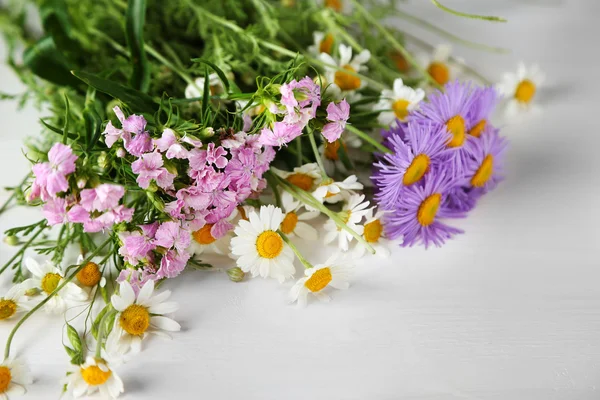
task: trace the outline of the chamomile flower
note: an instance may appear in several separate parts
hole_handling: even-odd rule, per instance
[[[25,293],[28,288],[22,284],[17,284],[10,288],[8,292],[2,297],[0,297],[0,321],[8,319],[30,308],[26,298]]]
[[[318,31],[314,31],[313,36],[314,44],[308,47],[308,52],[318,57],[322,53],[331,54],[332,52],[334,41],[334,37],[332,33],[326,33]]]
[[[76,275],[76,280],[79,286],[91,296],[93,295],[93,289],[97,287],[104,287],[106,284],[106,278],[102,274],[98,259],[90,260]],[[79,266],[84,260],[83,255],[79,255],[76,262]]]
[[[316,229],[304,221],[308,221],[318,217],[320,213],[316,211],[300,211],[304,205],[295,200],[292,195],[287,192],[283,192],[281,197],[282,205],[285,216],[280,226],[280,230],[289,237],[296,235],[301,238],[307,240],[314,240],[318,239],[318,233]]]
[[[227,255],[229,250],[229,246],[232,235],[229,231],[224,235],[216,239],[214,232],[215,224],[206,224],[201,228],[192,232],[192,238],[190,246],[188,250],[191,254],[198,255],[206,252],[221,255]]]
[[[115,318],[115,324],[107,339],[106,347],[110,357],[116,359],[118,355],[125,355],[130,352],[134,354],[141,350],[141,341],[149,334],[156,334],[162,336],[171,337],[164,331],[171,332],[180,331],[180,325],[172,319],[163,315],[175,312],[178,308],[178,303],[166,301],[171,295],[171,291],[165,291],[154,295],[154,281],[148,280],[140,290],[137,297],[130,283],[126,281],[120,283],[118,294],[114,294],[111,298],[112,305],[118,312]]]
[[[450,61],[450,56],[452,52],[452,46],[443,44],[436,47],[431,54],[423,53],[417,56],[417,60],[421,65],[438,84],[443,85],[453,80],[457,79],[462,69],[461,66],[462,63],[459,59],[458,63]]]
[[[292,172],[284,171],[271,167],[271,169],[276,174],[290,183],[306,191],[312,191],[321,183],[322,175],[318,164],[314,163],[308,163],[298,167],[294,168]]]
[[[269,277],[277,279],[281,282],[293,276],[295,269],[293,265],[294,255],[292,251],[277,232],[284,220],[284,216],[282,210],[271,205],[260,207],[260,213],[250,212],[249,221],[240,220],[235,230],[236,236],[232,238],[231,243],[232,254],[237,257],[236,264],[245,272],[250,272],[253,277],[260,276],[264,278]]]
[[[390,249],[389,248],[390,242],[385,235],[383,221],[384,212],[380,211],[374,212],[373,209],[369,209],[365,216],[365,221],[363,227],[363,233],[362,235],[365,241],[374,248],[376,256],[385,257],[389,257],[390,253]],[[367,248],[363,243],[357,241],[352,253],[353,258],[362,258],[366,252]]]
[[[338,46],[339,59],[335,59],[330,55],[326,53],[322,53],[318,56],[322,62],[326,64],[325,69],[325,75],[327,82],[339,89],[339,94],[340,98],[346,97],[367,85],[359,76],[353,74],[368,70],[365,64],[369,61],[371,55],[368,50],[364,50],[353,57],[352,47],[341,44]]]
[[[315,199],[321,203],[325,202],[333,204],[338,202],[343,199],[345,195],[350,195],[354,193],[354,190],[362,190],[363,186],[355,175],[351,175],[341,182],[337,182],[330,178],[328,180],[324,181],[314,190],[312,194]]]
[[[381,92],[381,97],[378,103],[375,104],[374,109],[383,111],[378,115],[378,120],[381,124],[388,125],[392,124],[397,120],[404,122],[407,118],[411,111],[413,111],[423,99],[425,95],[424,90],[420,88],[414,89],[408,86],[404,86],[403,79],[399,78],[394,81],[393,90],[386,89]]]
[[[30,385],[33,381],[30,375],[29,369],[25,363],[17,358],[15,359],[7,359],[0,363],[0,400],[8,400],[13,395],[24,395],[26,392],[25,385]]]
[[[347,289],[349,286],[349,279],[352,274],[352,267],[347,265],[347,263],[341,263],[338,254],[334,254],[323,264],[318,264],[311,268],[305,270],[305,277],[299,279],[291,289],[289,295],[290,302],[297,302],[299,306],[306,306],[308,294],[311,293],[321,301],[326,302],[330,301],[330,296],[324,292],[329,287],[337,289]]]
[[[115,372],[111,369],[106,361],[102,359],[96,359],[92,357],[87,357],[84,363],[80,365],[71,365],[67,371],[67,376],[64,381],[66,385],[66,389],[75,399],[84,396],[89,396],[99,391],[102,398],[109,399],[114,399],[124,392],[123,382]]]
[[[25,262],[27,268],[33,276],[22,284],[29,288],[38,288],[43,296],[48,296],[61,284],[64,278],[63,273],[60,269],[48,261],[41,265],[31,258],[27,258]],[[72,304],[76,304],[88,300],[88,293],[72,282],[68,282],[58,293],[51,297],[44,307],[47,312],[61,314]]]
[[[346,225],[350,229],[362,236],[364,228],[360,223],[365,215],[369,212],[368,208],[370,203],[368,201],[364,201],[365,197],[364,195],[353,194],[349,196],[344,206],[338,215]],[[338,241],[338,248],[344,251],[348,250],[349,244],[354,238],[350,233],[340,227],[331,219],[325,223],[324,228],[327,232],[324,237],[324,241],[327,245],[337,239]]]
[[[538,89],[542,86],[545,80],[545,75],[537,64],[528,67],[521,62],[516,73],[506,73],[501,83],[497,85],[498,91],[507,99],[506,112],[507,116],[515,116],[521,113],[529,111],[537,111],[538,108],[534,102],[534,99]]]

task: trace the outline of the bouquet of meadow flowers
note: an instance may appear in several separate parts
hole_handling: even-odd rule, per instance
[[[351,275],[350,259],[372,254],[387,257],[392,246],[438,246],[462,231],[452,225],[453,219],[465,217],[481,198],[501,181],[506,141],[489,119],[498,102],[505,101],[509,112],[528,111],[543,77],[537,67],[520,69],[495,87],[457,58],[451,57],[448,45],[427,50],[423,42],[398,28],[380,23],[385,16],[394,15],[431,28],[432,24],[405,13],[395,1],[178,0],[163,2],[140,0],[41,0],[36,3],[44,34],[26,28],[27,2],[16,1],[2,11],[0,23],[10,50],[8,62],[29,89],[21,95],[4,94],[8,98],[37,103],[49,115],[41,119],[43,134],[28,140],[26,154],[32,164],[30,173],[15,187],[0,213],[13,204],[40,208],[43,217],[36,223],[5,230],[5,244],[19,247],[0,270],[13,273],[14,286],[0,298],[0,320],[18,320],[6,343],[5,360],[0,366],[0,398],[22,391],[31,380],[24,362],[10,357],[13,335],[31,315],[41,308],[64,318],[68,344],[64,346],[72,365],[65,370],[64,389],[76,397],[96,393],[114,399],[125,389],[114,368],[136,356],[152,332],[165,337],[181,328],[170,316],[179,306],[157,287],[188,269],[222,271],[233,283],[252,277],[273,278],[290,286],[289,300],[305,306],[311,296],[328,302],[331,289],[347,289]],[[296,241],[320,241],[330,245],[330,258],[320,261],[297,250]],[[433,1],[441,10],[464,17],[498,21],[502,19],[460,13]],[[447,34],[445,38],[492,51],[498,50]],[[65,317],[73,309],[83,316],[77,319]],[[415,54],[406,48],[409,44],[421,47]],[[298,266],[305,271],[298,279]]]

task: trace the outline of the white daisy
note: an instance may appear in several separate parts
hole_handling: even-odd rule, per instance
[[[356,91],[366,86],[366,83],[359,77],[343,71],[344,70],[349,71],[355,73],[366,71],[368,69],[365,64],[369,61],[371,55],[368,50],[364,50],[353,57],[352,47],[340,44],[338,48],[339,55],[339,59],[334,59],[331,55],[324,53],[319,54],[319,59],[326,64],[325,69],[325,75],[327,83],[334,87],[333,91],[336,92],[339,90],[339,98],[347,97]],[[339,67],[343,70],[339,70],[334,67]],[[352,101],[349,97],[347,101]]]
[[[431,54],[427,53],[421,53],[416,57],[419,63],[432,77],[438,84],[443,85],[456,79],[459,75],[462,69],[462,60],[457,59],[458,62],[451,61],[450,56],[452,52],[452,46],[443,44],[436,47]]]
[[[329,33],[319,32],[321,31],[314,31],[313,36],[314,44],[308,47],[308,52],[318,57],[322,53],[331,54],[333,47],[334,42],[334,38],[333,34]]]
[[[63,272],[57,267],[48,261],[41,265],[31,258],[26,258],[25,263],[27,268],[33,276],[22,283],[28,288],[38,288],[42,296],[47,296],[53,292],[58,286],[62,284],[62,279],[64,279]],[[87,300],[88,298],[88,293],[72,282],[69,282],[43,306],[47,312],[59,314],[65,312],[68,307]]]
[[[110,359],[118,359],[118,355],[125,355],[130,352],[134,354],[140,352],[142,339],[150,333],[171,338],[165,331],[173,332],[180,330],[180,325],[172,319],[163,315],[175,312],[178,308],[178,303],[166,301],[171,295],[170,290],[154,295],[154,281],[148,280],[140,290],[137,296],[129,282],[125,281],[120,283],[119,294],[114,294],[111,298],[112,305],[118,312],[115,318],[115,324],[107,339],[106,351]]]
[[[354,194],[349,196],[342,210],[337,215],[344,221],[348,228],[362,236],[364,227],[359,225],[363,218],[369,211],[368,207],[370,203],[368,201],[364,201],[365,196],[363,195]],[[355,238],[348,232],[337,226],[337,224],[331,219],[325,223],[324,227],[327,232],[324,238],[324,242],[327,244],[333,242],[337,237],[338,241],[338,248],[347,252],[349,243]]]
[[[312,191],[321,183],[322,177],[321,171],[317,163],[308,163],[298,167],[294,168],[292,172],[280,170],[271,166],[271,170],[276,174],[290,183],[306,191]]]
[[[230,232],[219,238],[215,238],[211,232],[213,228],[214,224],[205,224],[201,229],[192,232],[192,238],[190,246],[187,251],[194,255],[198,255],[204,253],[209,253],[221,255],[228,255],[230,243],[232,236]]]
[[[347,289],[349,286],[349,279],[352,273],[352,267],[345,264],[342,265],[338,259],[339,255],[336,254],[331,257],[323,264],[319,264],[311,268],[305,270],[305,277],[299,279],[291,289],[289,294],[290,302],[297,301],[299,306],[305,306],[307,303],[307,295],[311,293],[320,300],[324,302],[330,301],[330,297],[323,291],[328,287],[332,287],[338,289]]]
[[[294,255],[292,251],[277,232],[284,219],[282,210],[271,205],[260,207],[260,214],[252,211],[249,215],[249,221],[240,220],[235,230],[236,236],[231,240],[232,254],[237,257],[236,263],[245,272],[251,272],[252,276],[271,277],[277,279],[281,282],[293,276],[295,269],[293,265]]]
[[[416,109],[419,102],[423,100],[425,94],[424,90],[420,88],[415,89],[404,85],[402,79],[399,78],[394,81],[393,90],[386,89],[381,92],[381,97],[378,103],[375,103],[374,110],[384,110],[378,115],[378,120],[381,124],[388,125],[394,123],[396,119],[405,122],[410,112]]]
[[[317,211],[306,211],[300,212],[300,210],[303,206],[303,204],[295,200],[292,195],[287,192],[283,192],[281,196],[282,205],[285,216],[280,226],[280,230],[289,237],[296,235],[301,238],[307,240],[314,240],[318,239],[318,233],[316,229],[304,221],[312,220],[321,214]]]
[[[504,74],[503,81],[497,85],[498,91],[507,99],[506,112],[507,116],[515,116],[523,112],[532,111],[537,112],[538,108],[533,101],[538,88],[543,85],[545,79],[545,75],[537,64],[528,68],[521,62],[516,73],[508,73]]]
[[[92,357],[87,357],[85,363],[78,365],[71,365],[67,371],[67,376],[64,381],[66,385],[66,389],[73,397],[78,398],[84,396],[89,396],[99,391],[102,398],[109,399],[114,399],[124,392],[123,382],[115,372],[111,369],[106,361],[102,359],[96,359]]]
[[[0,363],[0,400],[8,400],[13,395],[24,395],[26,391],[25,385],[30,385],[33,381],[31,377],[29,369],[25,363],[17,358],[15,359],[6,359]]]
[[[203,90],[205,82],[205,77],[199,77],[194,80],[194,84],[189,83],[185,90],[185,98],[198,98],[202,97]],[[210,73],[209,76],[209,82],[210,94],[214,95],[223,93],[224,89],[223,84],[219,77],[217,73]]]
[[[0,297],[0,321],[8,319],[18,314],[31,308],[26,296],[25,293],[29,288],[22,284],[16,284],[10,288],[8,292],[2,297]]]
[[[367,242],[374,248],[376,252],[375,254],[381,257],[389,257],[390,253],[389,247],[390,242],[385,235],[382,219],[384,215],[384,211],[377,211],[375,214],[373,209],[369,209],[365,216],[365,222],[363,225],[364,229],[362,235],[366,242]],[[357,242],[352,252],[353,258],[362,258],[367,251],[367,248],[364,244]]]
[[[353,194],[355,190],[362,190],[363,186],[355,175],[351,175],[341,182],[335,182],[331,178],[326,181],[324,181],[314,190],[312,194],[315,199],[321,203],[325,202],[333,204],[338,202],[344,198],[344,195]]]

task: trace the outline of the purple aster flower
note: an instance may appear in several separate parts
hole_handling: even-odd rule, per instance
[[[466,149],[471,157],[467,161],[465,168],[465,179],[470,186],[485,193],[494,189],[503,178],[505,150],[508,144],[507,140],[499,136],[499,130],[494,128],[488,127],[479,138],[473,140],[466,144]]]
[[[123,186],[114,184],[101,184],[95,188],[82,190],[80,194],[81,198],[80,203],[83,208],[87,211],[105,211],[117,207],[120,200],[123,197],[125,190]]]
[[[472,98],[472,104],[467,117],[467,130],[470,135],[476,137],[480,137],[485,128],[490,124],[489,120],[491,115],[499,100],[499,95],[495,88],[491,87],[477,87],[473,89]]]
[[[390,135],[387,141],[388,146],[394,153],[382,155],[379,161],[374,164],[375,172],[372,178],[377,189],[376,199],[382,208],[389,209],[394,209],[405,187],[415,184],[422,180],[432,167],[443,167],[448,164],[448,151],[446,145],[450,136],[445,129],[438,125],[413,122],[403,128],[403,135]]]
[[[461,212],[467,212],[473,209],[476,205],[478,200],[481,196],[483,192],[473,189],[475,188],[464,186],[455,186],[448,191],[447,195],[445,200],[447,207],[453,210]]]
[[[337,106],[334,102],[329,103],[327,107],[327,120],[332,121],[323,127],[322,132],[323,136],[331,143],[340,138],[344,130],[350,114],[350,106],[344,98]]]
[[[448,191],[456,185],[456,179],[447,175],[442,171],[432,170],[423,180],[417,184],[406,187],[394,210],[386,214],[385,221],[385,227],[388,237],[393,239],[403,237],[402,247],[423,243],[427,247],[432,244],[440,246],[453,235],[464,231],[449,226],[441,222],[439,219],[463,217],[464,215],[448,208],[445,199]]]
[[[283,146],[302,134],[302,126],[298,125],[292,125],[281,122],[274,122],[272,130],[268,128],[263,128],[259,138],[259,144],[266,146]]]

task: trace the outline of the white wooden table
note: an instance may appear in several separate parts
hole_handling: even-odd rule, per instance
[[[509,24],[494,24],[454,18],[421,1],[410,4],[408,9],[456,33],[486,43],[510,47],[514,53],[500,56],[458,47],[456,52],[491,78],[514,69],[518,60],[539,61],[547,73],[549,87],[540,94],[544,114],[503,130],[512,141],[508,156],[508,179],[459,225],[468,232],[440,249],[397,249],[389,260],[365,259],[358,264],[358,273],[351,290],[336,293],[332,304],[313,303],[302,311],[286,304],[287,287],[259,279],[233,285],[222,274],[194,272],[164,285],[183,306],[176,316],[184,328],[172,342],[152,339],[138,358],[118,370],[126,385],[126,399],[354,399],[501,400],[600,399],[600,177],[600,106],[599,1],[554,1],[552,6],[542,6],[543,1],[447,1],[448,5],[467,11],[506,16]],[[27,393],[31,399],[59,398],[59,380],[69,362],[60,345],[62,323],[40,313],[25,324],[14,342],[14,350],[29,361],[37,383]],[[28,168],[20,150],[24,136],[37,134],[39,112],[30,108],[16,113],[16,104],[0,102],[0,186],[16,184]],[[14,210],[0,217],[0,230],[40,218],[37,210]],[[0,66],[0,91],[15,92],[23,89],[6,67]],[[0,344],[4,343],[13,322],[0,325]],[[7,260],[15,249],[0,245],[0,262]],[[325,254],[311,253],[311,260],[320,261]],[[438,42],[434,36],[424,31],[423,37]],[[9,285],[3,277],[2,290]]]

